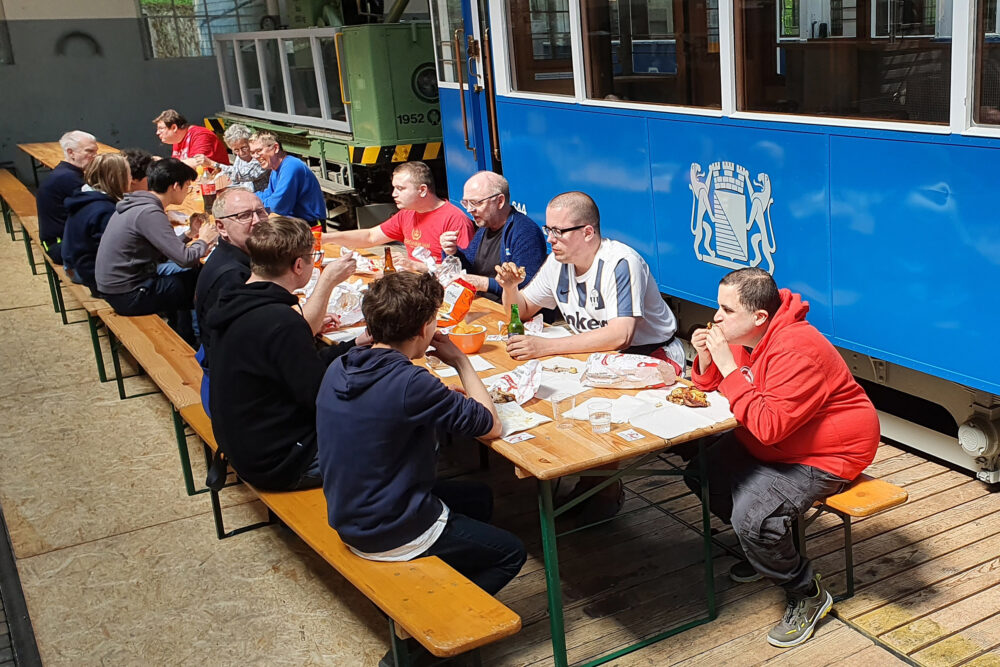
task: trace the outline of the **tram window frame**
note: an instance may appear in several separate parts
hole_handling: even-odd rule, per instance
[[[989,136],[1000,136],[1000,7],[996,0],[992,2],[992,18],[991,25],[986,23],[988,19],[989,0],[975,0],[971,9],[973,23],[972,54],[973,69],[971,74],[972,100],[970,111],[971,123],[969,134],[981,134]],[[983,101],[986,93],[984,80],[988,70],[991,74],[990,104]],[[986,51],[993,52],[989,58]]]

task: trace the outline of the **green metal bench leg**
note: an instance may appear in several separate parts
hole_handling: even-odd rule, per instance
[[[712,551],[711,516],[710,512],[709,483],[707,468],[707,458],[705,454],[705,441],[703,437],[699,442],[699,469],[702,512],[702,531],[704,543],[705,575],[707,604],[708,610],[708,620],[714,620],[717,616],[715,593],[714,567]]]
[[[412,663],[410,657],[408,648],[405,641],[399,638],[397,634],[394,620],[390,618],[389,623],[390,640],[394,664],[394,667],[410,667]]]
[[[277,523],[279,518],[268,508],[268,520],[237,528],[230,531],[226,531],[223,518],[219,492],[214,490],[208,489],[218,539],[221,540]],[[210,463],[212,456],[212,452],[208,445],[203,443],[206,461]]]
[[[0,200],[0,209],[2,209],[2,216],[3,214],[5,232],[9,235],[12,241],[15,240],[15,235],[13,222],[10,209],[5,200]]]
[[[37,275],[38,271],[35,262],[30,238],[25,228],[22,223],[22,236],[25,247],[28,260],[33,275]]]
[[[58,299],[56,293],[55,283],[56,279],[54,273],[48,263],[44,264],[46,278],[50,293],[50,298],[55,312],[59,313]]]
[[[46,266],[51,272],[53,285],[57,300],[57,310],[60,314],[63,326],[69,323],[67,318],[64,297],[61,282],[58,277],[48,264],[46,262]]]
[[[105,366],[102,347],[98,330],[97,325],[98,318],[88,313],[87,319],[95,354],[95,359],[97,366],[100,382],[104,383],[108,381]]]
[[[851,515],[842,515],[845,541],[845,563],[846,569],[847,591],[845,599],[853,597],[855,591],[853,553],[853,543],[851,521]]]
[[[179,452],[187,495],[192,496],[207,492],[208,488],[196,489],[193,477],[193,470],[187,446],[187,436],[185,432],[185,425],[178,411],[172,405],[172,416],[176,440]]]
[[[123,376],[119,354],[120,343],[109,327],[108,332],[109,342],[116,382],[120,400],[125,400],[126,396]]]

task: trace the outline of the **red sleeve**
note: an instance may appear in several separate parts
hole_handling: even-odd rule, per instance
[[[404,241],[404,232],[402,226],[402,217],[405,211],[399,211],[380,225],[380,230],[389,238],[396,241]]]
[[[772,445],[781,442],[814,416],[827,399],[829,394],[825,377],[818,365],[799,352],[789,351],[776,354],[768,358],[766,366],[758,371],[759,378],[751,380],[739,371],[735,371],[721,381],[718,388],[728,399],[733,413],[738,422],[764,445]]]
[[[699,363],[697,355],[692,366],[692,380],[697,388],[706,391],[712,391],[718,388],[723,378],[717,367],[714,363],[710,364],[708,368],[701,372],[698,371]],[[749,365],[749,356],[744,348],[741,346],[730,345],[734,359],[738,366]]]
[[[464,249],[468,246],[474,236],[475,230],[473,223],[469,218],[460,212],[456,212],[446,221],[445,230],[450,231],[458,231],[459,235],[457,242],[458,247]]]
[[[192,126],[191,130],[189,130],[192,134],[188,150],[189,157],[201,154],[205,155],[214,161],[225,165],[229,164],[228,154],[224,148],[220,148],[221,143],[216,135],[206,128],[202,128],[197,126]]]

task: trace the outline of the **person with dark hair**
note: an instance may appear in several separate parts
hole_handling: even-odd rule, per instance
[[[140,148],[128,148],[122,150],[121,153],[127,160],[131,171],[131,182],[129,191],[133,192],[148,189],[147,171],[150,165],[159,158],[145,150]]]
[[[274,134],[262,131],[251,136],[248,143],[251,155],[264,169],[269,170],[270,174],[267,186],[260,193],[260,197],[266,207],[272,214],[299,218],[308,222],[311,226],[320,225],[325,221],[327,214],[325,199],[316,176],[302,160],[285,152]]]
[[[313,329],[304,316],[294,291],[307,286],[313,273],[313,236],[307,223],[297,219],[279,217],[255,222],[245,242],[252,272],[247,282],[223,292],[202,322],[211,343],[211,379],[209,395],[213,429],[220,451],[243,480],[261,489],[286,490],[318,486],[321,482],[316,445],[316,398],[325,370],[334,359],[355,345],[369,342],[367,336],[317,350]],[[338,259],[323,270],[310,298],[325,307],[335,286],[352,274],[357,265],[351,256]],[[213,466],[222,468],[220,455]]]
[[[152,122],[156,127],[156,134],[161,142],[172,147],[172,157],[182,160],[192,168],[201,162],[200,156],[208,157],[213,161],[225,165],[229,164],[228,152],[222,141],[208,128],[195,125],[189,125],[185,117],[173,109],[168,109],[160,113]]]
[[[68,214],[62,247],[64,260],[67,266],[72,267],[72,280],[90,288],[92,293],[96,293],[95,262],[100,240],[115,209],[117,202],[121,201],[129,190],[131,180],[129,164],[122,154],[108,153],[96,157],[87,167],[84,172],[86,182],[82,189],[66,198],[65,203]]]
[[[494,438],[502,432],[495,405],[466,355],[437,329],[436,316],[444,291],[432,275],[404,272],[387,275],[371,284],[361,307],[374,344],[369,348],[354,348],[335,362],[325,374],[317,400],[317,432],[329,523],[354,553],[371,560],[400,562],[434,554],[492,595],[517,575],[527,556],[523,543],[508,531],[489,525],[493,503],[490,487],[476,481],[436,480],[437,433]],[[429,345],[440,359],[457,370],[465,393],[453,390],[411,360],[422,358]]]
[[[473,222],[457,207],[435,195],[433,173],[424,162],[414,161],[402,163],[394,169],[392,180],[392,196],[399,211],[383,223],[373,228],[329,233],[324,235],[324,242],[337,244],[351,248],[379,246],[392,241],[402,241],[406,247],[410,259],[401,261],[400,267],[418,270],[424,267],[423,263],[415,260],[413,253],[418,247],[426,248],[437,261],[442,257],[441,235],[447,232],[456,232],[456,237],[450,241],[458,248],[465,249],[469,244],[474,232]]]
[[[880,437],[879,419],[872,404],[833,345],[805,319],[810,305],[788,289],[778,289],[771,276],[760,268],[743,268],[725,275],[718,287],[718,307],[710,327],[696,330],[691,341],[698,354],[691,374],[697,388],[720,391],[728,400],[739,427],[705,449],[712,513],[732,525],[747,559],[732,566],[729,577],[741,583],[766,577],[786,589],[786,609],[782,619],[768,634],[768,643],[780,647],[796,646],[809,638],[834,601],[810,563],[796,548],[791,530],[792,522],[818,501],[843,489],[873,461]],[[695,494],[701,493],[698,480],[686,475],[685,480]],[[699,459],[689,464],[688,471],[697,477]]]
[[[38,219],[40,242],[44,251],[55,262],[63,264],[61,244],[68,213],[65,206],[65,200],[84,185],[84,170],[98,154],[98,145],[95,137],[91,134],[77,130],[64,133],[59,142],[64,154],[64,158],[41,184],[36,194],[36,207]]]
[[[200,225],[195,218],[184,240],[176,235],[165,212],[166,206],[182,204],[190,184],[196,176],[195,170],[174,157],[152,163],[148,170],[148,191],[131,192],[118,202],[100,241],[95,264],[95,278],[99,292],[119,314],[134,316],[166,312],[172,327],[190,344],[196,346],[191,313],[197,271],[183,271],[166,274],[157,273],[157,265],[169,260],[182,267],[198,267],[200,259],[210,251],[219,234],[213,225]]]

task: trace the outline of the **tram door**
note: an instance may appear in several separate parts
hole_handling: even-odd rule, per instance
[[[449,197],[456,202],[461,199],[464,182],[474,173],[481,170],[502,171],[496,111],[496,103],[492,59],[492,38],[486,0],[430,0],[430,6],[435,40],[441,114]]]

